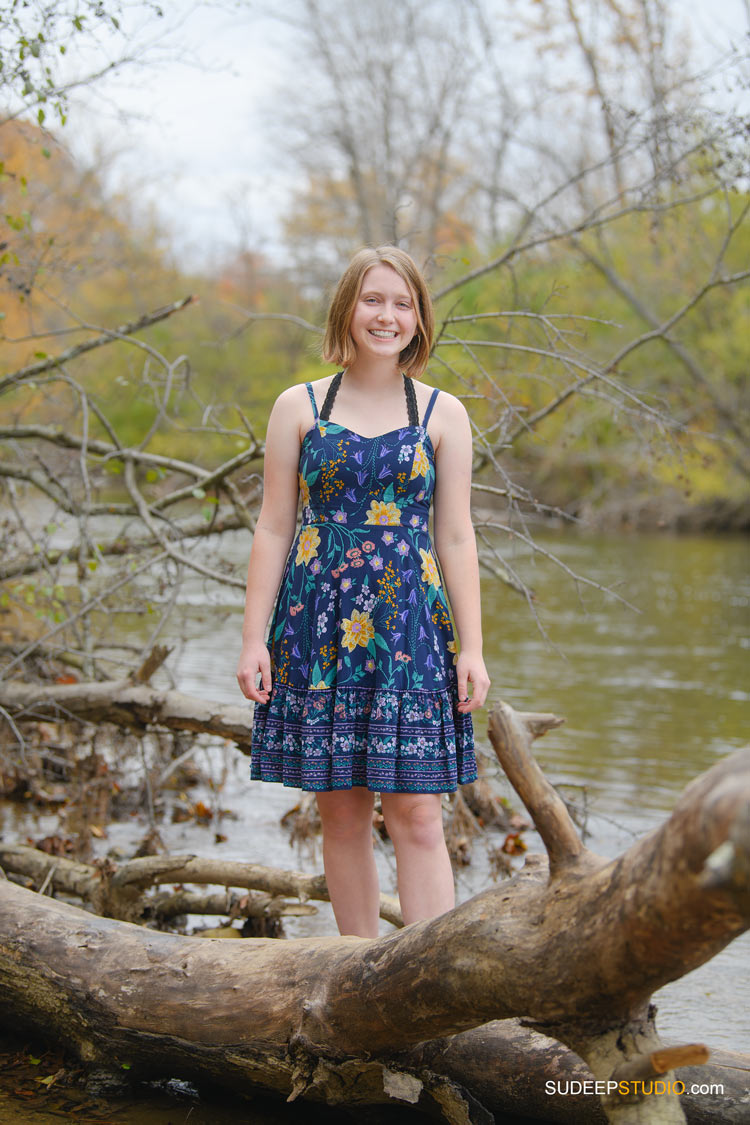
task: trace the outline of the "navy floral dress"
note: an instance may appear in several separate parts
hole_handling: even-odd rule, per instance
[[[251,777],[315,792],[363,786],[378,792],[448,792],[477,777],[471,716],[457,711],[456,645],[445,592],[428,530],[429,509],[435,483],[434,452],[426,427],[438,392],[435,388],[420,426],[413,388],[403,376],[412,423],[373,438],[364,437],[328,419],[338,381],[319,415],[311,383],[306,384],[315,420],[302,442],[298,467],[303,522],[287,560],[271,622],[268,643],[271,656],[272,690],[268,703],[255,705],[252,738]]]

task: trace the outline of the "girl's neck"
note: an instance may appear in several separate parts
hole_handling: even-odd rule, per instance
[[[388,389],[394,389],[398,385],[402,385],[403,381],[401,369],[390,361],[386,363],[357,358],[350,366],[345,369],[343,380],[352,386],[356,386],[366,393],[374,391],[382,392]]]

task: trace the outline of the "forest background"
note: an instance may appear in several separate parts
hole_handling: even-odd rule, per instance
[[[225,204],[235,219],[236,244],[217,261],[216,245],[206,244],[203,262],[180,253],[191,233],[164,218],[168,208],[143,207],[149,192],[119,181],[116,156],[100,149],[84,160],[75,117],[75,98],[89,98],[82,120],[96,113],[92,90],[112,99],[112,76],[135,66],[144,86],[179,51],[184,5],[70,3],[11,5],[2,18],[2,317],[3,369],[11,373],[53,355],[56,348],[129,322],[191,293],[200,301],[141,333],[139,347],[118,346],[77,359],[76,376],[124,446],[144,441],[162,456],[188,460],[198,441],[205,465],[219,465],[262,431],[273,400],[283,387],[322,374],[316,351],[329,286],[354,247],[396,240],[425,264],[436,297],[441,331],[428,378],[465,398],[477,433],[477,484],[492,477],[499,505],[638,525],[747,527],[750,430],[748,395],[748,27],[738,3],[736,28],[710,49],[696,41],[689,8],[659,0],[539,0],[535,2],[330,4],[330,0],[301,0],[285,5],[277,21],[253,4],[198,5],[222,25],[235,17],[256,51],[283,44],[287,59],[260,115],[279,155],[282,206],[273,236],[265,236],[270,208],[238,190]],[[20,380],[4,386],[5,417],[65,425],[81,406],[69,384]],[[215,106],[217,127],[232,129],[243,107]],[[109,459],[101,471],[107,488],[123,465]],[[107,436],[92,415],[90,433]]]

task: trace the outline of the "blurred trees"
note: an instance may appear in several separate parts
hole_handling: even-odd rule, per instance
[[[356,244],[396,240],[427,265],[444,314],[454,319],[441,332],[432,372],[450,389],[472,398],[480,465],[513,466],[547,501],[580,510],[577,494],[598,503],[612,486],[631,490],[636,509],[653,488],[680,482],[675,503],[728,492],[736,498],[747,494],[750,411],[746,381],[735,374],[750,359],[742,324],[748,313],[748,56],[746,39],[712,62],[697,63],[685,12],[663,0],[539,0],[376,4],[355,0],[343,10],[331,0],[297,0],[283,16],[291,25],[293,68],[307,77],[305,106],[294,100],[281,137],[303,179],[285,229],[298,274],[310,287],[325,287]]]

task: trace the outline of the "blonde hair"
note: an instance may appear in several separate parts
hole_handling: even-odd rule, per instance
[[[355,254],[337,284],[329,308],[322,351],[324,361],[345,367],[353,363],[356,357],[356,349],[350,333],[350,326],[365,274],[373,267],[382,264],[391,267],[407,285],[414,304],[417,322],[416,335],[399,356],[399,365],[406,375],[417,379],[424,373],[430,354],[434,333],[434,315],[432,303],[424,277],[411,257],[404,251],[394,246],[386,245],[376,248],[363,248]]]

